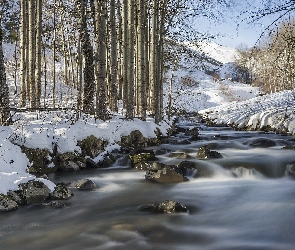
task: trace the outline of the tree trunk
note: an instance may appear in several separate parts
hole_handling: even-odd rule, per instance
[[[40,107],[41,93],[41,76],[42,72],[41,68],[42,56],[42,46],[41,42],[42,36],[42,0],[37,0],[37,7],[36,14],[37,12],[36,20],[36,24],[37,28],[36,33],[36,74],[36,99],[36,107]]]
[[[147,119],[146,118],[146,87],[145,66],[145,27],[146,23],[145,16],[145,1],[143,0],[137,0],[137,6],[138,12],[137,10],[138,30],[137,32],[138,36],[138,46],[137,51],[138,65],[137,86],[138,91],[137,92],[137,100],[138,98],[137,104],[137,108],[139,117],[143,120]]]
[[[81,47],[84,57],[85,61],[85,65],[83,73],[84,77],[84,84],[83,107],[83,111],[86,113],[93,113],[94,109],[93,110],[94,84],[94,66],[93,49],[88,31],[87,22],[86,10],[87,10],[87,0],[76,0],[76,5],[78,6],[79,16],[79,30],[81,42]]]
[[[100,1],[100,4],[97,0],[95,1],[96,23],[96,32],[95,30],[97,49],[96,57],[97,63],[97,77],[96,100],[96,114],[101,120],[106,120],[107,116],[106,99],[106,76],[107,64],[106,66],[107,58],[106,38],[107,28],[107,1]]]
[[[117,54],[117,41],[116,22],[116,2],[115,0],[111,0],[110,3],[110,27],[111,39],[110,64],[111,68],[110,81],[110,102],[109,106],[110,110],[114,112],[118,112],[117,102],[118,98],[117,76],[118,69],[117,66],[118,55]]]
[[[6,75],[4,61],[4,57],[2,44],[3,40],[3,35],[1,23],[1,16],[0,18],[0,124],[3,125],[8,125],[9,123],[9,117],[10,117],[9,113],[10,113],[8,109],[9,109],[9,90],[8,85],[6,81]]]
[[[134,58],[135,40],[134,17],[134,0],[128,0],[128,52],[128,64],[127,70],[128,68],[128,73],[127,77],[128,79],[128,98],[126,108],[127,108],[126,117],[131,120],[134,116],[134,76],[135,72],[134,67]]]
[[[36,0],[28,0],[29,14],[29,70],[30,100],[30,108],[35,108],[36,106],[36,81],[35,77],[36,61],[36,40],[35,21],[36,23],[35,16]]]
[[[21,12],[20,13],[20,20],[21,18],[20,25],[20,104],[21,108],[26,106],[27,94],[28,89],[27,88],[27,72],[28,60],[27,56],[28,46],[27,40],[28,32],[28,10],[27,1],[25,0],[21,0],[20,3]]]

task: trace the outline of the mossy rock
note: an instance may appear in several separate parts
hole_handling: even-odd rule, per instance
[[[124,136],[121,137],[121,141],[120,144],[122,147],[131,148],[145,147],[149,145],[149,141],[150,139],[144,137],[140,131],[139,130],[135,130],[130,133],[130,135]]]
[[[132,163],[135,164],[136,164],[144,162],[156,160],[155,155],[151,153],[146,152],[144,153],[134,154],[130,154],[129,156]]]
[[[21,149],[23,153],[25,153],[31,164],[29,168],[29,172],[32,173],[52,173],[56,171],[57,167],[52,164],[52,157],[50,152],[46,149],[33,148],[29,148],[22,146]]]
[[[83,140],[78,142],[78,145],[81,149],[83,157],[88,156],[93,159],[94,158],[96,157],[105,150],[106,145],[107,147],[108,142],[98,138],[92,135]]]
[[[116,162],[116,157],[111,154],[107,154],[104,158],[103,161],[99,162],[97,165],[100,167],[104,168],[109,167],[114,163]]]
[[[75,152],[67,152],[65,153],[56,155],[54,162],[55,165],[59,171],[74,171],[84,167],[82,166],[85,165],[85,158],[80,155],[79,153]]]
[[[211,150],[209,150],[207,146],[203,146],[199,148],[197,155],[197,157],[201,159],[218,158],[222,158],[222,156],[219,152]]]

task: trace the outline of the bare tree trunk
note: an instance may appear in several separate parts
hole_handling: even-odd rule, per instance
[[[27,41],[28,31],[28,16],[27,1],[25,0],[21,0],[20,3],[21,12],[20,17],[21,20],[20,25],[20,104],[21,108],[26,106],[27,94],[27,70],[28,60],[27,55],[28,45]]]
[[[77,103],[77,110],[81,110],[82,102],[82,98],[83,86],[82,81],[83,83],[83,60],[82,56],[81,43],[80,38],[78,38],[78,44],[77,49],[78,59],[77,57],[78,63],[77,62],[78,67],[77,71],[78,79],[78,84],[77,88],[78,92]]]
[[[123,58],[123,25],[122,12],[122,8],[121,1],[119,0],[117,2],[117,8],[118,26],[118,34],[117,32],[118,39],[117,37],[118,43],[118,53],[119,57],[118,64],[118,99],[123,100]]]
[[[8,125],[9,121],[9,116],[10,118],[9,111],[9,90],[8,85],[6,81],[6,75],[4,61],[3,46],[2,48],[3,36],[1,20],[2,18],[0,15],[0,124],[3,125]]]
[[[156,64],[157,62],[156,60],[158,51],[157,50],[158,37],[158,33],[159,5],[159,0],[154,0],[153,2],[152,15],[152,30],[150,46],[150,68],[149,66],[150,72],[150,91],[149,95],[150,103],[150,107],[152,114],[156,114],[157,101],[155,97],[156,97],[158,88],[157,83],[157,71],[158,69]]]
[[[37,28],[36,33],[36,77],[36,94],[35,99],[36,97],[36,104],[35,102],[36,107],[40,107],[41,93],[41,76],[42,72],[41,68],[42,54],[42,46],[41,41],[42,37],[42,0],[37,0],[37,7],[36,14],[37,12],[36,21],[37,25],[36,23]]]
[[[128,74],[129,54],[129,48],[128,29],[128,0],[123,0],[122,9],[123,7],[123,70],[122,74],[123,80],[123,89],[122,93],[123,99],[123,105],[124,109],[127,109],[128,97],[128,84],[129,86],[128,78]]]
[[[94,67],[93,48],[90,39],[88,31],[87,22],[86,10],[87,10],[87,0],[76,0],[76,5],[78,6],[79,14],[79,28],[81,43],[81,48],[84,56],[85,62],[84,73],[83,71],[84,77],[84,84],[83,107],[83,111],[86,113],[93,113],[94,109],[93,110],[94,88]]]
[[[29,12],[29,74],[30,94],[30,108],[35,108],[36,106],[36,81],[35,77],[36,61],[36,42],[35,21],[35,16],[36,0],[28,0]]]
[[[96,114],[101,120],[106,120],[107,116],[106,99],[106,73],[107,67],[106,69],[107,55],[106,41],[107,11],[107,3],[105,0],[100,2],[100,4],[97,0],[95,1],[96,23],[96,37],[97,49],[98,49],[96,57],[98,65],[97,74],[97,78],[96,101]]]
[[[126,114],[127,118],[132,119],[134,116],[134,76],[135,72],[134,67],[134,55],[135,39],[134,18],[134,0],[128,0],[128,52],[128,76],[127,74],[128,82],[128,97]]]
[[[117,52],[117,41],[116,22],[116,2],[115,0],[111,0],[110,3],[110,23],[111,43],[110,60],[111,67],[110,82],[110,102],[109,106],[111,111],[116,112],[118,112],[117,102],[118,98],[117,76],[118,69],[117,64],[118,57]]]
[[[52,105],[54,109],[55,107],[55,100],[56,82],[56,1],[54,0],[53,20],[53,39],[53,65],[52,76],[53,80],[52,91]]]
[[[145,26],[146,22],[145,17],[145,1],[143,0],[137,0],[137,6],[138,12],[137,10],[138,29],[137,34],[138,32],[138,46],[137,50],[138,66],[138,74],[137,83],[138,95],[137,99],[138,99],[137,105],[138,109],[138,114],[141,119],[144,120],[146,119],[146,87],[145,68],[146,64],[144,63],[146,62],[145,57]]]

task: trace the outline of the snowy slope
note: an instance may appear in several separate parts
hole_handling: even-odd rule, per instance
[[[295,90],[290,91],[284,91],[251,99],[243,102],[235,102],[207,109],[200,111],[200,114],[218,124],[222,124],[233,125],[239,128],[244,128],[261,129],[268,126],[277,131],[286,133],[295,134]]]
[[[168,80],[164,87],[166,95],[165,102],[168,106],[168,94],[170,91],[170,83],[173,72],[172,86],[173,106],[177,109],[184,110],[188,112],[194,112],[234,101],[243,101],[257,96],[259,92],[259,88],[254,87],[236,82],[232,82],[225,77],[231,77],[231,63],[233,62],[236,55],[236,50],[228,47],[221,46],[215,43],[202,42],[194,45],[190,44],[188,45],[190,49],[202,54],[211,59],[220,62],[219,66],[215,64],[210,64],[210,60],[205,61],[204,66],[206,68],[199,67],[194,60],[189,60],[186,55],[181,59],[183,67],[181,67],[174,72],[169,71],[167,75]],[[211,75],[205,73],[205,72],[216,72],[222,80],[216,79]]]

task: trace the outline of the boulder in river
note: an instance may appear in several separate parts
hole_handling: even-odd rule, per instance
[[[293,163],[288,165],[287,166],[287,175],[291,176],[291,177],[295,178],[295,163]]]
[[[174,168],[169,167],[165,167],[165,168],[158,170],[150,170],[146,172],[145,179],[148,181],[165,184],[171,184],[183,182],[185,179],[183,175],[175,170]]]
[[[88,156],[93,159],[94,158],[104,151],[106,146],[107,146],[108,142],[103,140],[104,139],[96,138],[95,136],[91,135],[83,140],[78,142],[78,146],[80,146],[82,153],[82,154],[84,157]]]
[[[276,142],[272,140],[265,138],[260,138],[256,139],[246,142],[246,145],[248,145],[252,147],[257,147],[266,148],[276,146]]]
[[[0,197],[0,212],[8,211],[12,211],[17,209],[18,207],[17,201],[16,203],[13,199],[12,200],[10,196],[1,194]]]
[[[74,196],[73,192],[65,186],[60,184],[59,184],[53,189],[55,190],[51,193],[50,194],[50,199],[55,200],[64,200],[68,199],[73,196]]]
[[[59,201],[52,201],[46,204],[47,205],[53,207],[59,208],[63,208],[67,206],[63,203]]]
[[[91,180],[89,179],[82,179],[80,180],[71,182],[69,186],[71,188],[76,188],[80,190],[90,190],[98,188],[98,185]]]
[[[222,156],[219,152],[211,150],[205,145],[205,146],[200,147],[198,151],[197,157],[201,159],[218,158],[222,158]]]
[[[148,211],[156,213],[188,213],[189,211],[186,207],[179,202],[174,201],[170,200],[165,200],[164,202],[149,204],[151,205],[145,205],[140,207],[140,210],[143,211]]]
[[[208,166],[196,162],[188,161],[182,161],[182,162],[178,164],[178,168],[180,172],[181,172],[186,176],[190,176],[196,178],[206,178],[211,177],[214,175],[214,171]]]
[[[199,136],[199,132],[198,128],[195,127],[189,130],[185,131],[185,135],[188,136],[196,136],[194,137]]]
[[[20,184],[19,187],[20,195],[25,199],[26,203],[41,203],[46,200],[49,196],[50,194],[50,190],[43,182],[36,180],[31,180],[26,183]]]
[[[295,145],[287,145],[285,146],[281,149],[285,149],[294,150],[295,149]]]
[[[129,157],[132,163],[136,165],[136,164],[144,162],[157,160],[157,157],[156,159],[154,151],[150,150],[139,149],[132,151],[129,155]]]
[[[58,170],[61,172],[72,172],[77,171],[80,169],[79,165],[75,162],[71,161],[64,161],[66,162],[62,162],[59,166]]]
[[[169,154],[169,157],[175,158],[186,159],[193,158],[192,156],[184,152],[173,152]]]
[[[26,200],[22,197],[21,198],[20,192],[19,190],[15,191],[10,190],[10,191],[7,192],[7,195],[19,205],[23,205],[26,204]]]
[[[188,145],[192,143],[190,141],[185,139],[186,140],[177,140],[176,139],[169,141],[170,144],[177,145]]]

